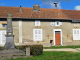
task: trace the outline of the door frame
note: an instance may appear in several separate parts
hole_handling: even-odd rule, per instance
[[[54,45],[56,45],[55,40],[55,31],[60,31],[60,36],[61,44],[62,46],[62,29],[53,29],[53,33],[54,35],[53,39],[54,41]]]

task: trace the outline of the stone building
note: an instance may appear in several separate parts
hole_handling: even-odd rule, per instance
[[[40,8],[40,6],[38,5],[33,5],[33,8],[23,7],[19,6],[21,7],[10,7],[0,6],[0,46],[4,46],[6,39],[5,35],[6,33],[7,21],[8,13],[11,13],[12,15],[12,24],[13,28],[14,40],[15,45],[28,45],[37,44],[41,44],[45,47],[47,47],[51,46],[50,41],[51,40],[53,40],[52,44],[53,46],[58,45],[66,46],[67,45],[80,45],[80,11],[78,10],[72,10],[56,9],[52,9]]]

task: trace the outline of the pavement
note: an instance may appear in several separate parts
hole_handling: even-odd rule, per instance
[[[43,51],[67,51],[76,52],[80,52],[80,48],[74,48],[76,49],[70,48],[63,48],[59,49],[43,49]]]

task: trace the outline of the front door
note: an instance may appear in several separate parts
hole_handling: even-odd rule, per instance
[[[55,44],[57,45],[61,45],[60,35],[60,31],[55,31]]]

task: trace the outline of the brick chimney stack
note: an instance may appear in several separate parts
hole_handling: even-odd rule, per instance
[[[22,12],[22,7],[20,6],[19,8],[19,12]]]
[[[40,7],[38,3],[37,6],[35,3],[33,6],[33,11],[40,11]]]

